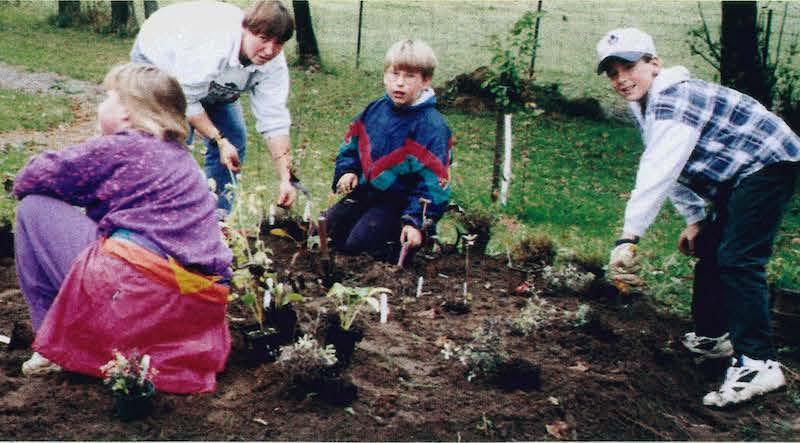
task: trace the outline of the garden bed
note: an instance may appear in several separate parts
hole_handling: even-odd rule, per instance
[[[528,334],[513,333],[507,323],[518,317],[530,294],[514,291],[522,280],[521,272],[508,270],[505,258],[477,257],[471,262],[469,288],[472,298],[468,313],[454,313],[443,308],[443,302],[462,296],[465,256],[455,253],[430,259],[418,255],[413,268],[404,270],[363,257],[335,257],[336,279],[349,286],[383,286],[391,289],[389,322],[380,324],[376,314],[363,314],[357,324],[365,331],[343,376],[355,384],[358,397],[348,406],[334,406],[313,395],[297,398],[275,362],[252,367],[246,359],[242,337],[237,332],[247,313],[236,302],[229,307],[234,346],[225,371],[219,375],[216,393],[190,396],[156,393],[152,416],[127,423],[113,417],[112,397],[100,380],[68,373],[28,379],[21,375],[20,366],[31,354],[27,311],[16,282],[11,258],[0,262],[0,332],[9,335],[16,326],[14,347],[0,346],[0,439],[22,440],[552,440],[556,438],[602,440],[680,440],[795,439],[798,414],[796,376],[786,371],[791,384],[786,392],[770,394],[748,406],[720,412],[701,406],[702,394],[718,385],[727,362],[716,362],[698,368],[679,344],[680,335],[691,327],[688,321],[662,312],[643,297],[622,304],[599,286],[583,295],[551,294],[542,297],[552,312],[547,323]],[[466,368],[456,358],[444,359],[445,344],[466,345],[475,331],[494,318],[500,335],[500,347],[510,358],[524,360],[540,368],[539,390],[525,383],[511,383],[527,389],[506,390],[490,380],[467,380]],[[321,276],[313,274],[313,261],[299,257],[293,275],[302,275],[308,301],[296,306],[301,330],[315,332],[319,307],[326,307]],[[295,245],[284,238],[267,238],[279,274],[287,267]],[[418,276],[424,276],[423,294],[415,298]],[[796,369],[797,361],[786,355],[782,362]]]

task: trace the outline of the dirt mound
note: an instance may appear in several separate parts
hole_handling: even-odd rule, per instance
[[[31,355],[23,333],[14,348],[0,347],[0,438],[15,440],[446,440],[551,440],[557,438],[599,440],[796,440],[798,410],[795,372],[786,371],[791,383],[788,392],[770,394],[746,407],[723,412],[702,407],[700,397],[719,383],[726,362],[696,366],[679,344],[679,336],[691,327],[687,321],[662,312],[643,297],[624,303],[605,297],[600,285],[585,295],[548,295],[537,302],[547,314],[528,335],[512,334],[509,325],[533,301],[532,291],[515,291],[525,276],[506,267],[505,258],[478,257],[471,261],[469,289],[472,298],[469,311],[461,315],[444,310],[442,304],[463,294],[464,255],[452,254],[429,259],[418,255],[413,268],[403,270],[363,257],[336,257],[336,279],[349,286],[385,286],[392,290],[390,321],[380,325],[376,316],[364,315],[359,325],[365,332],[344,375],[357,387],[356,398],[349,406],[334,406],[313,395],[298,397],[292,393],[286,376],[271,362],[250,368],[244,356],[242,338],[238,331],[246,312],[236,302],[229,307],[234,341],[232,354],[213,394],[186,396],[157,393],[152,417],[125,423],[112,416],[112,397],[100,380],[67,373],[28,379],[20,374],[20,364]],[[467,380],[467,370],[456,358],[444,359],[445,343],[465,347],[488,320],[497,326],[499,349],[515,362],[526,361],[538,369],[539,380],[518,380],[506,390],[485,379]],[[325,306],[323,278],[314,272],[313,257],[299,256],[291,274],[301,278],[308,301],[297,307],[301,330],[315,332],[319,307]],[[28,324],[27,310],[17,286],[11,259],[0,262],[0,334]],[[266,239],[275,252],[276,267],[280,274],[287,269],[295,246],[280,237]],[[425,278],[421,297],[415,297],[418,277]],[[796,360],[784,358],[790,369],[799,366]],[[540,276],[529,279],[536,288]]]
[[[542,84],[523,80],[523,85],[519,94],[512,96],[511,100],[527,108],[534,107],[545,112],[554,113],[570,116],[576,116],[599,120],[605,119],[605,115],[599,101],[593,98],[583,98],[569,99],[562,94],[558,84],[554,83]],[[495,104],[493,96],[489,88],[482,86],[488,77],[488,68],[481,67],[472,72],[458,75],[441,86],[436,88],[438,102],[443,109],[452,108],[476,115],[482,114],[495,110]]]

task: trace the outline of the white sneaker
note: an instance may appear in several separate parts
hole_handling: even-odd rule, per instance
[[[722,407],[746,401],[755,396],[761,395],[778,389],[786,384],[785,378],[778,362],[771,360],[753,360],[743,354],[738,362],[736,358],[732,359],[732,366],[727,369],[725,380],[719,389],[704,395],[703,404],[708,406]]]
[[[22,371],[23,375],[28,376],[44,375],[47,374],[61,371],[61,367],[53,363],[37,352],[34,352],[30,359],[22,364]]]
[[[733,356],[733,347],[729,337],[729,332],[719,337],[712,337],[698,336],[693,332],[685,333],[681,343],[691,352],[698,355],[695,359],[695,363],[700,363],[706,360]]]

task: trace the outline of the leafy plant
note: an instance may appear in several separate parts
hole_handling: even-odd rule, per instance
[[[228,220],[221,223],[225,239],[233,254],[233,274],[231,280],[235,296],[246,305],[258,324],[261,331],[265,331],[265,310],[272,307],[279,308],[290,303],[305,300],[301,294],[291,291],[287,285],[279,282],[275,273],[271,272],[272,260],[270,256],[272,252],[259,237],[251,242],[245,220],[255,220],[255,228],[250,230],[257,235],[261,232],[261,226],[264,221],[265,208],[262,200],[258,196],[258,191],[264,191],[265,186],[256,186],[253,191],[248,191],[238,184],[235,176],[231,175],[232,181],[227,187],[226,192],[236,192],[237,197]]]
[[[550,294],[586,294],[595,278],[594,274],[590,272],[583,272],[574,263],[567,263],[559,267],[547,266],[543,268],[541,277],[545,284],[545,291]]]
[[[291,375],[303,379],[310,380],[322,376],[325,369],[334,366],[337,362],[336,351],[333,345],[321,346],[316,339],[307,334],[291,345],[281,347],[280,355],[276,362]]]
[[[448,360],[452,357],[456,357],[467,369],[467,380],[472,381],[478,377],[491,378],[497,371],[499,366],[507,360],[507,355],[501,351],[501,339],[499,331],[499,321],[495,319],[485,319],[483,325],[474,332],[472,341],[464,346],[458,346],[450,341],[446,341],[441,352],[444,358]]]
[[[525,306],[520,311],[518,316],[511,320],[510,327],[514,333],[527,336],[534,331],[548,325],[558,314],[558,308],[552,305],[544,299],[535,295],[527,301]]]
[[[383,319],[386,315],[386,304],[381,302],[375,296],[391,294],[392,291],[383,287],[348,287],[336,282],[330,289],[325,296],[333,302],[339,311],[340,325],[343,330],[349,330],[358,314],[363,308],[368,307],[376,312],[380,312]]]
[[[159,372],[151,364],[150,356],[147,353],[140,357],[137,353],[133,353],[128,357],[116,350],[114,350],[112,359],[100,368],[104,378],[104,382],[109,385],[112,391],[126,395],[130,395],[134,396],[144,394],[147,390],[147,383],[152,383],[153,377]]]

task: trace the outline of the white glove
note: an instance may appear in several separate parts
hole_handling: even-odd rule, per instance
[[[641,267],[637,251],[638,251],[637,245],[632,243],[622,243],[617,246],[611,251],[608,269],[608,279],[623,293],[627,293],[636,290],[640,290],[644,285],[644,281],[637,274]]]

